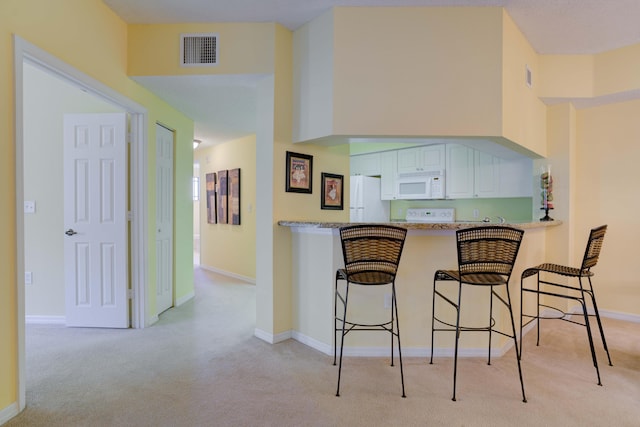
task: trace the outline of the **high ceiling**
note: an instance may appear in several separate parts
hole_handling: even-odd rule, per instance
[[[503,6],[537,52],[541,54],[591,54],[640,43],[640,0],[102,0],[117,14],[128,23],[230,22],[277,22],[293,30],[335,6]],[[217,76],[200,76],[198,81],[191,77],[172,77],[136,78],[139,82],[194,120],[196,129],[196,138],[213,143],[235,138],[254,132],[255,115],[250,114],[255,108],[255,80],[261,76],[251,76],[240,79]],[[225,99],[225,107],[212,105],[212,99]]]

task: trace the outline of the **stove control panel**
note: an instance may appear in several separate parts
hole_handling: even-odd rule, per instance
[[[441,223],[455,222],[455,208],[408,208],[406,212],[406,216],[405,218],[407,222],[418,222]]]

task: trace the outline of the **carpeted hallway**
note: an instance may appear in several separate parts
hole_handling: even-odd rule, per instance
[[[387,359],[350,358],[345,360],[341,397],[334,397],[337,372],[331,358],[293,340],[272,346],[253,336],[255,321],[255,286],[196,268],[196,298],[163,314],[157,324],[142,330],[79,329],[47,325],[27,325],[27,409],[6,426],[380,426],[640,426],[640,324],[603,319],[614,367],[607,366],[600,342],[596,339],[603,386],[597,386],[583,328],[557,321],[543,325],[543,346],[536,347],[533,332],[524,338],[523,369],[528,403],[522,403],[513,350],[487,367],[485,359],[460,359],[457,402],[451,402],[452,359],[438,358],[432,366],[423,358],[405,358],[406,399],[401,399],[399,369],[390,367]]]

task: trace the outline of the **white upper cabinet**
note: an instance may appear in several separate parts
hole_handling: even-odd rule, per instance
[[[398,150],[397,173],[415,172],[430,171],[441,171],[445,169],[445,144],[436,144],[406,149]]]
[[[500,168],[500,159],[490,154],[476,150],[474,150],[474,197],[487,198],[502,197],[500,190],[501,179]]]
[[[396,184],[398,157],[398,151],[388,151],[380,153],[381,177],[381,200],[396,200]]]
[[[446,176],[445,180],[446,198],[453,199],[461,199],[474,197],[474,150],[464,145],[454,144],[448,144],[446,151]]]
[[[406,149],[393,150],[350,156],[350,175],[381,176],[381,199],[386,200],[397,200],[396,182],[399,174],[406,173],[445,171],[445,198],[450,199],[524,197],[531,197],[533,192],[533,160],[516,154],[498,155],[463,144],[450,143],[420,146]]]
[[[500,166],[500,191],[501,197],[532,197],[534,185],[533,168],[533,160],[525,157],[516,159],[501,159]]]
[[[380,152],[365,154],[357,155],[350,156],[350,175],[379,176],[381,175]]]
[[[521,197],[532,197],[532,160],[525,157],[512,159],[506,159],[459,144],[447,144],[446,197],[450,199],[482,198]]]

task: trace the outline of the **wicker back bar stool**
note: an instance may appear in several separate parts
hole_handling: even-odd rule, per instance
[[[596,370],[598,385],[602,385],[589,319],[590,316],[595,316],[610,367],[612,364],[599,314],[591,279],[594,274],[591,270],[597,264],[607,228],[607,224],[591,229],[580,268],[550,263],[545,263],[524,270],[521,276],[521,312],[520,333],[521,337],[523,328],[532,321],[537,320],[537,336],[536,345],[540,344],[540,319],[557,319],[580,325],[586,328],[593,363]],[[560,308],[551,304],[559,300],[569,300],[578,302],[582,313],[566,312],[564,308]],[[536,294],[536,314],[525,314],[523,297],[525,293]],[[560,276],[571,279],[577,279],[577,283],[560,283],[551,280]],[[525,279],[532,276],[536,276],[536,288],[525,286]],[[583,318],[580,322],[572,319],[572,315],[581,314]],[[587,296],[593,309],[593,315],[588,312]],[[541,301],[541,296],[546,296],[545,302]],[[546,310],[541,313],[541,307]],[[582,280],[586,278],[586,283]]]
[[[494,225],[461,229],[456,232],[458,263],[458,270],[437,270],[434,275],[432,309],[431,354],[430,364],[433,364],[434,342],[435,332],[455,332],[453,386],[453,395],[452,400],[456,402],[456,388],[459,339],[461,332],[488,332],[488,364],[491,365],[491,339],[494,332],[513,339],[515,348],[523,400],[526,402],[522,373],[518,354],[518,344],[508,284],[520,246],[524,231],[511,227]],[[488,323],[478,326],[460,325],[460,317],[463,285],[486,288],[490,291],[488,313],[489,311]],[[507,332],[497,329],[493,313],[494,299],[500,302],[508,309],[511,322],[511,331]],[[444,307],[454,307],[456,314],[455,324],[443,319],[436,311],[436,300],[445,302]],[[445,289],[453,284],[457,284],[457,298],[453,297]],[[496,290],[501,287],[506,290],[504,297]],[[444,309],[438,310],[443,313]]]
[[[334,365],[336,365],[337,351],[337,334],[341,334],[340,345],[338,378],[336,396],[340,396],[340,386],[345,335],[353,331],[385,331],[391,334],[391,366],[394,366],[394,338],[397,339],[402,389],[402,397],[406,397],[405,392],[402,359],[395,280],[398,266],[406,237],[407,229],[387,225],[363,224],[340,228],[340,234],[343,253],[344,267],[336,271],[334,294]],[[389,318],[377,323],[363,322],[347,317],[350,285],[369,286],[377,286],[388,285],[391,289],[391,306]],[[340,302],[343,307],[342,313],[338,313],[338,306]],[[344,288],[338,284],[343,281]]]

